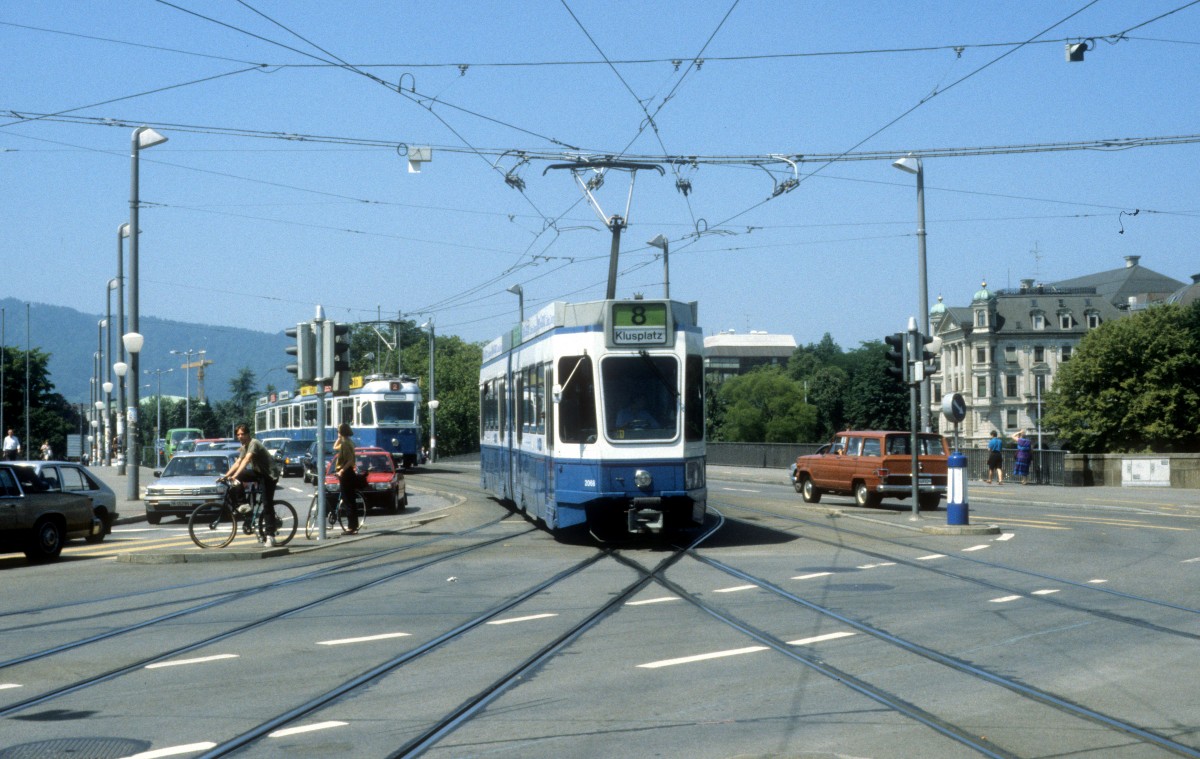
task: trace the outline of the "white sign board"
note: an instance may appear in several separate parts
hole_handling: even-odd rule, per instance
[[[1122,459],[1122,486],[1139,486],[1170,487],[1170,459]]]

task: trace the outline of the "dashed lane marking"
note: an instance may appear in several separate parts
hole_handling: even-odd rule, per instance
[[[336,727],[347,726],[349,723],[342,721],[326,721],[318,723],[283,729],[269,733],[267,737],[275,738],[328,729]]]
[[[316,645],[338,645],[369,642],[410,636],[412,634],[401,632],[393,632],[359,637],[322,641],[318,641]]]
[[[152,669],[211,662],[221,660],[235,658],[239,658],[239,655],[233,654],[222,654],[190,659],[153,663],[145,666],[146,669]]]
[[[487,624],[491,625],[500,625],[549,618],[559,616],[555,613],[543,613],[534,615],[490,621]]]

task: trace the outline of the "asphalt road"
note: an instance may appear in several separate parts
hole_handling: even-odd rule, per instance
[[[10,589],[0,600],[0,757],[80,743],[89,756],[216,756],[237,746],[238,756],[623,756],[716,757],[1200,756],[1200,727],[1190,684],[1199,676],[1200,592],[1194,577],[1200,562],[1200,508],[1189,494],[1170,491],[978,486],[971,494],[971,521],[998,525],[996,535],[929,535],[901,502],[859,510],[848,497],[805,506],[782,474],[710,467],[711,533],[690,553],[651,540],[601,548],[586,540],[558,540],[479,493],[471,465],[446,464],[409,475],[414,514],[374,517],[361,537],[257,560],[145,565],[86,556],[73,542],[57,565],[29,566],[18,556],[0,563]],[[145,547],[180,527],[121,525],[112,546]],[[946,517],[923,511],[922,522]]]

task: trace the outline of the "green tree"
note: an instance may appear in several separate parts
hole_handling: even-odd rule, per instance
[[[817,411],[804,401],[804,391],[800,384],[788,378],[783,370],[777,367],[765,367],[725,381],[716,392],[724,409],[724,421],[719,431],[720,439],[731,442],[761,442],[794,443],[812,439],[817,430]]]
[[[887,373],[888,361],[886,357],[887,348],[882,341],[864,341],[859,349],[847,354],[850,364],[850,380],[846,386],[843,406],[846,426],[855,429],[905,430],[910,427],[910,399],[908,387]]]
[[[67,434],[90,434],[87,414],[68,403],[62,395],[54,391],[47,368],[51,355],[33,347],[29,352],[4,346],[1,350],[4,369],[4,383],[0,391],[0,400],[3,404],[4,427],[13,429],[21,440],[23,456],[36,459],[42,441],[48,441],[56,457],[65,457]],[[26,404],[26,361],[28,357],[28,404]],[[29,439],[26,439],[26,421],[28,421]],[[27,406],[29,411],[27,420],[25,412]],[[8,430],[0,430],[1,437]]]
[[[1158,305],[1124,319],[1108,322],[1087,334],[1056,376],[1054,387],[1046,394],[1045,426],[1056,431],[1059,439],[1069,450],[1100,453],[1200,451],[1200,301],[1186,308],[1171,304]]]

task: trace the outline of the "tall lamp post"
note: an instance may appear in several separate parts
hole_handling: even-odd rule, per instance
[[[429,459],[431,463],[436,461],[436,413],[439,403],[436,398],[435,387],[434,355],[435,343],[435,329],[433,317],[420,328],[428,328],[429,332],[429,399],[428,406],[430,414],[430,442]]]
[[[139,374],[138,354],[143,344],[143,338],[139,331],[139,304],[138,300],[139,270],[138,250],[139,228],[139,161],[140,151],[165,143],[168,139],[149,127],[139,127],[133,131],[131,139],[131,179],[129,237],[130,264],[129,271],[130,284],[129,307],[130,315],[129,332],[123,335],[123,342],[130,355],[131,382],[127,424],[127,461],[132,467],[127,476],[127,498],[134,501],[139,500],[138,464],[139,466],[137,424],[139,391],[137,378]]]
[[[105,405],[102,399],[101,390],[104,386],[102,382],[104,375],[104,367],[107,362],[103,336],[108,321],[102,318],[98,323],[98,344],[97,359],[95,363],[96,379],[96,389],[94,401],[97,417],[103,420],[100,431],[102,437],[100,445],[106,445],[111,432],[109,428],[109,421],[105,413]],[[98,447],[96,460],[98,464],[103,461],[103,453]]]
[[[929,316],[926,259],[926,237],[923,178],[923,166],[920,158],[910,154],[894,161],[892,166],[905,172],[916,175],[917,203],[918,272],[919,294],[919,309],[921,321],[921,334],[929,336]],[[922,431],[927,432],[931,431],[930,410],[930,378],[926,375],[920,384],[920,415]]]
[[[154,443],[156,468],[161,468],[163,465],[162,459],[163,449],[159,444],[162,434],[161,421],[162,423],[161,411],[162,389],[162,374],[172,372],[174,369],[159,369],[143,371],[148,375],[153,374],[157,375],[157,386],[156,403],[157,411]]]
[[[520,284],[516,284],[507,288],[507,292],[512,293],[517,295],[519,299],[519,324],[523,324],[524,320],[523,288]]]
[[[118,361],[123,364],[126,359],[124,346],[119,337],[125,334],[124,257],[124,239],[129,237],[130,224],[126,222],[119,226],[117,234],[117,248],[118,252],[117,261],[117,307]],[[123,441],[125,433],[125,416],[126,400],[125,385],[121,373],[116,383],[118,394],[116,422],[116,440]],[[125,458],[118,454],[118,475],[126,475]]]
[[[197,352],[191,349],[187,349],[186,351],[170,350],[171,355],[180,355],[185,357],[185,363],[183,368],[185,368],[185,427],[190,427],[190,376],[191,356]]]
[[[112,442],[115,438],[113,434],[112,392],[114,388],[112,367],[113,363],[112,348],[113,321],[111,311],[113,290],[120,290],[120,278],[109,279],[107,287],[106,300],[106,324],[105,353],[107,357],[105,364],[105,381],[103,386],[105,393],[105,423],[109,431],[109,440],[106,440],[106,446],[104,461],[106,466],[112,466]],[[118,325],[118,334],[123,334],[123,325]]]
[[[646,244],[663,250],[664,274],[664,298],[669,299],[669,261],[668,254],[669,244],[667,239],[664,235],[660,234]]]

